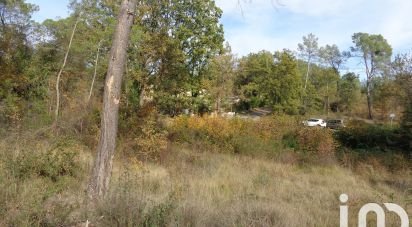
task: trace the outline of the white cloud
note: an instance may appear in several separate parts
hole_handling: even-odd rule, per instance
[[[400,48],[406,51],[405,49],[412,49],[412,23],[410,23],[410,14],[412,10],[412,1],[408,0],[395,0],[390,2],[391,3],[383,13],[383,18],[382,23],[379,30],[385,38],[387,38],[394,48]]]
[[[292,50],[296,49],[295,47],[299,40],[295,40],[293,41],[264,35],[258,31],[249,30],[250,34],[254,35],[246,35],[244,31],[238,30],[231,33],[227,35],[230,44],[235,53],[241,56],[247,55],[252,52],[257,52],[263,50],[273,51],[280,50],[287,48]]]
[[[344,14],[356,7],[363,1],[360,0],[284,0],[284,6],[289,10],[295,13],[300,14],[312,16],[320,16],[331,15],[335,16]]]
[[[232,46],[232,50],[239,55],[244,55],[264,49],[271,51],[287,48],[295,50],[298,42],[301,42],[302,36],[311,32],[318,36],[320,44],[336,44],[342,49],[347,49],[351,44],[351,35],[356,32],[366,32],[376,34],[382,34],[394,48],[396,52],[412,48],[412,24],[408,20],[412,7],[412,0],[395,0],[391,1],[383,0],[239,0],[217,0],[216,4],[223,9],[224,14],[223,21],[225,29],[226,38]]]

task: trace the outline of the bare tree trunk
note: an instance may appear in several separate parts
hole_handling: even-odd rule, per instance
[[[371,95],[370,82],[368,78],[367,81],[367,97],[368,113],[368,118],[372,120],[373,119],[372,108],[372,102]]]
[[[308,57],[307,64],[307,69],[305,78],[305,82],[303,92],[301,94],[301,100],[304,107],[305,110],[306,108],[306,92],[307,84],[309,75],[310,67],[310,63],[311,59],[312,58]]]
[[[326,113],[328,117],[329,115],[329,110],[330,106],[329,101],[330,101],[329,94],[329,80],[327,83],[327,90],[326,105]]]
[[[80,20],[81,14],[80,14],[75,23],[73,28],[72,33],[70,38],[68,47],[66,51],[63,63],[59,71],[57,76],[55,88],[56,88],[56,102],[55,117],[54,124],[56,127],[58,120],[59,111],[60,103],[60,83],[61,75],[63,71],[67,61],[68,56],[72,43],[75,32],[78,24]]]
[[[143,83],[139,97],[139,107],[142,107],[144,105],[145,101],[144,98],[145,100],[145,90],[146,88],[144,84]]]
[[[310,62],[311,64],[310,60],[312,59],[308,58],[307,65],[307,69],[305,78],[304,91],[305,93],[306,91],[306,89],[309,75],[310,67]]]
[[[221,111],[221,99],[220,95],[217,99],[217,112],[220,113]]]
[[[52,81],[50,79],[46,82],[48,82],[47,92],[48,98],[48,115],[51,116],[52,116],[53,102],[52,98],[53,96],[51,90],[52,85]]]
[[[111,50],[103,98],[103,109],[101,121],[101,132],[96,157],[92,174],[88,187],[88,194],[90,198],[95,199],[103,197],[106,193],[108,189],[111,175],[113,159],[116,145],[116,139],[118,127],[118,114],[120,99],[122,77],[125,69],[127,50],[130,32],[134,17],[134,11],[136,6],[137,0],[123,0],[121,6],[115,33]]]
[[[100,51],[100,48],[102,40],[100,41],[99,41],[96,55],[95,62],[95,66],[94,73],[90,89],[89,94],[87,101],[87,103],[89,103],[91,98],[94,85],[96,76],[97,74],[98,63]]]
[[[372,110],[372,106],[371,89],[371,82],[373,78],[373,68],[371,65],[370,70],[368,65],[366,56],[363,57],[364,60],[366,76],[367,76],[366,84],[367,94],[367,99],[368,113],[368,117],[371,121],[373,119]]]

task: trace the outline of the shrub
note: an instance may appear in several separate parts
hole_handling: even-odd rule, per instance
[[[225,152],[229,152],[229,153],[234,151],[233,145],[230,143],[232,138],[235,136],[235,132],[241,132],[244,122],[235,118],[230,120],[218,117],[200,117],[196,116],[194,117],[180,116],[173,119],[172,126],[168,128],[172,134],[173,139],[179,142],[186,142],[190,144],[196,144],[201,143],[204,148],[209,150],[217,147],[219,151]]]
[[[83,180],[82,167],[82,157],[80,152],[84,147],[76,141],[66,137],[54,142],[50,137],[45,139],[37,134],[33,136],[34,132],[26,132],[23,134],[19,134],[18,139],[14,136],[3,138],[0,142],[0,205],[0,226],[61,226],[69,220],[71,212],[79,205],[77,200],[72,198],[72,190],[79,190]]]
[[[383,125],[376,125],[368,124],[362,121],[353,121],[348,124],[348,127],[336,132],[335,137],[341,146],[338,153],[338,159],[346,166],[353,168],[358,168],[360,164],[366,164],[374,167],[375,168],[383,168],[391,172],[400,171],[411,168],[411,162],[408,161],[409,150],[407,141],[401,129],[390,127]]]
[[[162,151],[165,151],[167,147],[167,133],[158,126],[156,120],[157,116],[155,114],[151,114],[145,119],[144,123],[140,128],[140,133],[135,140],[137,147],[138,152],[146,158],[158,159]]]
[[[23,105],[19,97],[18,97],[14,95],[9,95],[4,99],[2,103],[0,103],[0,115],[2,119],[6,124],[10,124],[16,126],[21,120],[23,116]]]
[[[335,158],[335,152],[337,147],[331,131],[326,129],[319,128],[303,127],[299,127],[294,131],[284,135],[282,139],[283,146],[293,150],[294,154],[290,152],[285,154],[281,154],[285,157],[279,157],[282,159],[286,158],[288,160],[292,159],[292,162],[296,162],[303,164],[311,163],[314,164],[329,164],[334,162]]]
[[[73,150],[63,149],[65,148],[63,144],[58,144],[57,146],[51,149],[44,151],[33,151],[25,150],[18,153],[13,157],[9,157],[7,161],[4,162],[6,166],[7,171],[13,176],[20,179],[31,178],[29,177],[36,176],[45,177],[50,179],[53,181],[57,181],[60,176],[74,176],[77,171],[79,166],[75,159],[77,152]]]
[[[173,141],[188,143],[204,150],[211,150],[228,153],[257,154],[274,154],[280,151],[282,143],[282,139],[284,135],[294,130],[297,126],[297,122],[293,117],[285,116],[264,117],[257,120],[235,118],[229,119],[218,117],[194,117],[180,116],[173,119],[169,129]]]
[[[163,125],[161,119],[153,105],[149,103],[138,110],[138,112],[134,113],[126,119],[121,120],[120,129],[121,142],[120,143],[120,148],[126,155],[145,160],[158,160],[167,149],[168,141],[168,134]]]
[[[365,123],[361,121],[355,121],[349,123],[348,127],[341,130],[336,133],[336,139],[344,146],[352,149],[359,150],[373,150],[385,152],[391,150],[398,151],[402,150],[407,151],[408,144],[405,141],[403,136],[398,128],[393,128],[388,126],[380,125],[373,125]]]
[[[304,127],[297,130],[296,135],[298,144],[298,148],[300,151],[312,154],[329,155],[335,153],[335,142],[331,131],[326,129],[318,128],[314,128]]]

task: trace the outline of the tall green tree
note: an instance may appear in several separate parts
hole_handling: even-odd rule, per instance
[[[233,95],[234,71],[235,61],[234,57],[231,51],[230,47],[227,43],[225,49],[222,54],[217,55],[211,59],[206,73],[205,78],[202,82],[203,86],[210,95],[215,104],[214,108],[217,112],[221,112],[222,107],[231,107],[231,99]]]
[[[346,62],[350,55],[350,53],[343,51],[342,53],[339,49],[337,45],[333,44],[334,45],[328,45],[319,48],[318,54],[322,64],[328,67],[330,67],[337,73],[339,73],[339,71],[342,65]]]
[[[310,72],[310,67],[313,62],[318,54],[319,49],[318,44],[318,39],[314,34],[310,33],[306,36],[303,36],[303,42],[298,44],[298,49],[300,56],[304,59],[305,59],[307,67],[306,70],[303,91],[303,95],[306,91],[307,85]]]
[[[323,100],[323,108],[324,112],[328,115],[329,113],[331,100],[333,99],[337,100],[337,86],[339,79],[339,75],[335,70],[335,69],[328,67],[320,67],[318,66],[313,69],[314,74],[312,77],[311,83],[315,86],[317,95]]]
[[[327,73],[326,82],[326,86],[327,90],[325,98],[325,108],[329,114],[330,96],[330,91],[332,90],[328,88],[332,85],[332,87],[336,86],[337,95],[339,95],[339,92],[337,90],[339,90],[339,80],[340,73],[339,71],[341,67],[347,60],[350,56],[350,52],[345,51],[341,52],[337,46],[338,45],[332,44],[334,45],[327,45],[319,49],[319,57],[322,65],[329,67],[334,71],[335,76],[331,75],[331,73]],[[330,84],[335,82],[337,84]]]
[[[128,66],[133,78],[129,83],[131,89],[130,94],[140,94],[140,101],[147,93],[151,92],[155,103],[162,112],[173,115],[178,113],[187,108],[194,108],[193,103],[200,90],[201,80],[205,73],[206,67],[210,59],[222,51],[223,47],[223,26],[218,22],[223,12],[210,0],[193,0],[186,2],[176,0],[168,1],[143,1],[139,8],[137,18],[140,33],[133,34],[131,55]],[[191,96],[185,95],[190,90]]]
[[[368,108],[368,115],[369,119],[373,119],[372,89],[373,88],[372,84],[375,77],[380,75],[384,70],[390,63],[392,53],[392,49],[385,38],[381,35],[377,35],[365,33],[355,33],[352,38],[354,45],[351,49],[355,56],[360,57],[365,68],[366,80],[366,92]]]
[[[402,120],[402,127],[404,131],[405,136],[409,143],[409,149],[412,150],[412,56],[409,54],[403,54],[401,55],[397,55],[392,65],[392,76],[394,77],[395,81],[401,89],[401,96],[398,98],[403,101],[404,108],[404,112]]]
[[[359,76],[354,73],[346,73],[340,78],[339,83],[339,91],[338,89],[339,96],[339,100],[338,104],[341,111],[348,111],[350,112],[358,101],[360,97],[360,85]]]
[[[275,62],[274,69],[274,79],[278,80],[279,87],[268,88],[271,89],[277,89],[276,95],[271,97],[274,108],[277,112],[285,113],[290,114],[297,114],[299,110],[300,105],[301,85],[301,80],[297,70],[297,61],[292,52],[288,50],[281,51],[275,52],[274,57]]]
[[[264,96],[266,95],[263,91],[262,86],[267,80],[270,76],[274,67],[274,61],[273,54],[267,51],[261,51],[257,53],[252,53],[247,56],[243,57],[239,60],[239,64],[235,84],[237,92],[241,99],[243,107],[247,109],[251,108],[267,106],[266,100]]]
[[[31,61],[34,55],[33,43],[35,35],[34,31],[36,30],[37,24],[31,20],[32,13],[39,9],[36,5],[27,3],[23,0],[2,0],[0,3],[0,79],[0,105],[5,112],[2,116],[6,116],[7,120],[12,120],[15,122],[20,119],[24,111],[23,102],[31,98],[32,91],[37,89],[36,87],[35,78],[30,77],[25,73],[31,66]]]
[[[245,57],[240,60],[238,75],[236,79],[236,86],[242,100],[245,105],[250,108],[257,107],[269,107],[280,113],[288,113],[293,114],[297,113],[300,105],[299,103],[301,82],[297,69],[297,61],[291,52],[287,50],[283,50],[285,51],[272,53],[266,51],[262,51],[256,54],[251,54]]]

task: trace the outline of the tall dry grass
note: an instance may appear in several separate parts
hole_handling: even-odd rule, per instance
[[[247,156],[234,156],[230,154],[200,153],[177,147],[170,152],[161,165],[157,164],[132,165],[126,170],[117,169],[113,191],[100,208],[96,216],[105,216],[100,220],[94,220],[103,226],[112,226],[116,223],[120,226],[253,226],[339,226],[339,195],[346,192],[350,198],[350,222],[353,226],[357,221],[357,213],[361,206],[369,202],[395,202],[405,207],[407,202],[405,195],[407,187],[396,187],[402,184],[411,185],[410,172],[399,178],[394,178],[388,173],[370,171],[362,176],[337,166],[320,167],[312,166],[300,167],[295,165],[278,163],[266,159]],[[388,223],[391,227],[399,222],[395,216],[389,215]],[[393,182],[388,184],[390,178]]]
[[[7,135],[0,140],[0,226],[84,226],[87,220],[94,226],[337,226],[339,221],[339,195],[346,192],[349,196],[350,218],[351,225],[356,224],[357,210],[367,202],[394,202],[408,209],[408,213],[412,215],[412,206],[407,204],[411,199],[412,175],[409,166],[389,171],[382,166],[379,159],[359,159],[347,153],[327,164],[315,160],[333,152],[334,146],[329,133],[318,129],[308,130],[300,128],[295,119],[286,117],[282,119],[265,118],[260,121],[190,118],[180,119],[179,128],[169,129],[169,143],[166,149],[154,149],[157,144],[162,145],[164,141],[163,131],[152,132],[156,124],[153,119],[138,127],[141,137],[130,137],[135,141],[144,141],[143,146],[138,146],[130,152],[120,152],[132,147],[121,142],[114,167],[110,191],[107,197],[96,204],[89,204],[84,191],[94,152],[78,137],[57,137],[51,133],[31,133]],[[395,216],[388,215],[389,226],[399,224]],[[326,143],[311,143],[314,137],[327,138]],[[356,163],[356,168],[340,164]],[[156,143],[159,137],[162,143]]]

